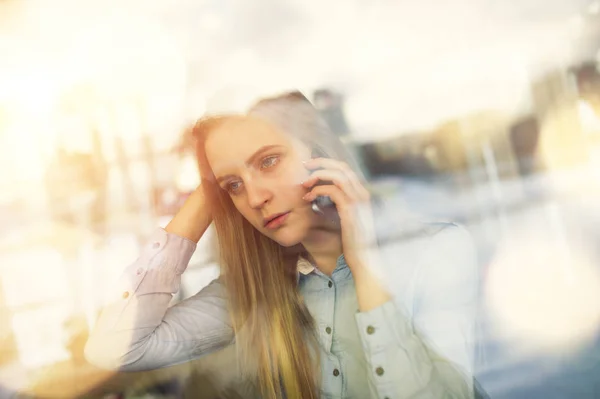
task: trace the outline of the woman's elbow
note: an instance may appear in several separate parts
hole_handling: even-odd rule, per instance
[[[144,370],[143,365],[139,360],[140,356],[137,356],[137,352],[124,347],[113,342],[109,342],[102,338],[92,336],[87,342],[84,351],[85,358],[92,365],[102,369],[116,371],[140,371]]]

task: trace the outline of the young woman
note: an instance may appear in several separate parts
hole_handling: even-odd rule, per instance
[[[378,248],[371,196],[345,151],[307,99],[297,92],[259,101],[247,114],[205,118],[197,123],[195,130],[202,183],[165,229],[158,230],[137,261],[125,272],[119,301],[105,309],[85,350],[89,360],[100,366],[125,370],[145,370],[184,362],[234,344],[246,378],[255,380],[262,398],[464,398],[473,396],[470,372],[475,283],[466,289],[455,282],[475,282],[475,264],[469,237],[454,224],[432,224],[390,250],[393,260]],[[168,306],[197,243],[211,222],[215,224],[220,250],[221,276],[197,294],[173,307]]]

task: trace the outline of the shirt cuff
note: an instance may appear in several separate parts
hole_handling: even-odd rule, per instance
[[[151,293],[176,293],[180,288],[181,274],[185,271],[196,248],[196,243],[183,237],[167,232],[163,228],[158,228],[151,235],[142,249],[140,257],[129,267],[124,272],[126,286],[124,287],[123,296],[132,294],[141,295]]]

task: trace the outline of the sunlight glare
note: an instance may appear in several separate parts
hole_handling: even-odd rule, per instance
[[[492,310],[492,314],[501,331],[509,335],[514,335],[527,342],[544,346],[549,350],[577,347],[585,342],[597,332],[600,325],[600,276],[581,251],[571,251],[567,253],[552,241],[541,237],[542,232],[529,229],[515,232],[512,238],[502,243],[490,267],[486,288],[486,295]]]

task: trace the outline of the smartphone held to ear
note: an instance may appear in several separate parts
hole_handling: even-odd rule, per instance
[[[323,214],[326,208],[335,207],[335,205],[329,196],[317,196],[312,202],[312,209],[315,213],[319,213]],[[314,148],[311,154],[312,158],[329,158],[323,150]],[[322,185],[333,184],[332,182],[328,181],[320,181],[315,184],[315,186]]]
[[[335,206],[329,196],[318,196],[312,202],[312,210],[317,213],[324,213],[324,208]]]

